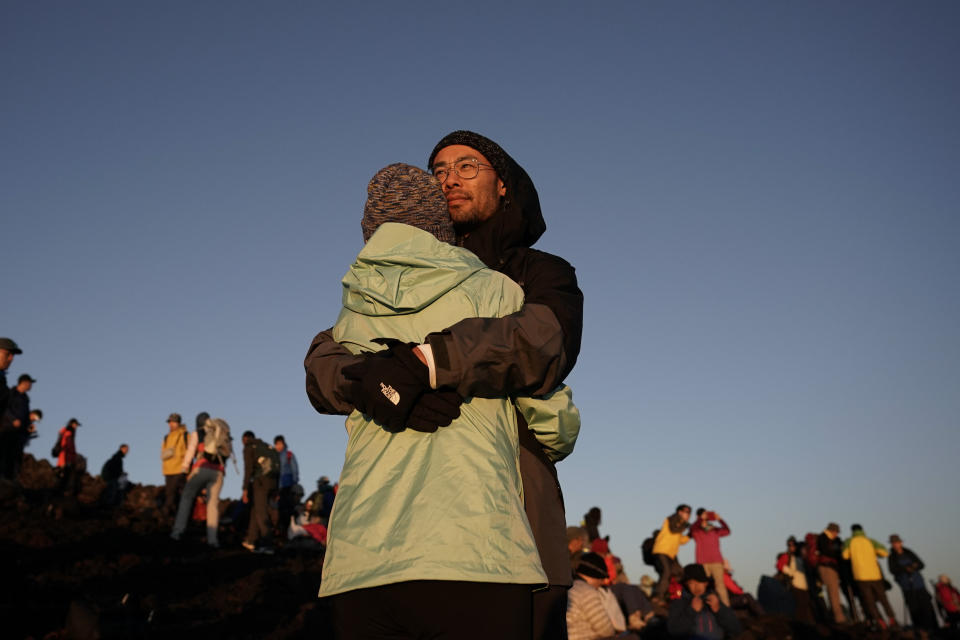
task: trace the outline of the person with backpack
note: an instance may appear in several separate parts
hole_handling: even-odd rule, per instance
[[[174,513],[181,493],[186,481],[186,475],[181,467],[187,448],[187,429],[178,413],[171,413],[168,417],[167,422],[169,430],[162,442],[161,453],[162,469],[165,480],[165,497],[161,512],[164,517],[171,517]]]
[[[278,454],[280,464],[278,484],[278,527],[279,539],[286,539],[291,517],[297,504],[302,496],[302,488],[297,492],[299,481],[299,471],[297,459],[293,452],[288,448],[283,435],[277,435],[274,440],[274,448]]]
[[[197,444],[198,455],[180,500],[171,537],[175,540],[180,540],[186,528],[197,494],[205,489],[207,495],[206,506],[206,520],[207,544],[213,548],[218,548],[219,504],[219,495],[223,484],[225,472],[225,462],[233,454],[229,424],[221,418],[206,418],[202,428],[203,438]]]
[[[664,522],[654,540],[652,552],[660,578],[656,588],[654,597],[664,603],[670,584],[671,578],[681,576],[683,571],[677,559],[680,545],[686,544],[691,538],[685,534],[692,509],[688,504],[681,504],[676,507],[675,513],[665,518]]]
[[[276,450],[255,436],[253,431],[248,430],[242,435],[244,463],[244,470],[242,502],[250,506],[249,526],[241,546],[251,551],[261,550],[268,553],[273,547],[257,545],[265,539],[269,540],[271,532],[268,505],[271,495],[277,492],[279,473],[279,456]]]

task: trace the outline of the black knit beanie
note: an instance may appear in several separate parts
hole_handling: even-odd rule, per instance
[[[458,130],[447,135],[438,142],[430,155],[427,166],[432,169],[434,160],[440,150],[450,145],[464,145],[477,150],[489,161],[494,168],[500,180],[507,182],[511,174],[511,167],[517,163],[497,144],[491,140],[477,133],[465,130]]]
[[[577,573],[586,575],[591,577],[603,579],[609,576],[605,561],[598,553],[588,552],[582,555],[576,568]]]
[[[361,224],[365,243],[382,223],[391,222],[407,224],[431,233],[442,242],[453,243],[455,239],[455,232],[446,201],[438,181],[434,177],[420,169],[407,164],[398,163],[389,165],[377,172],[369,182],[367,190],[368,195]]]

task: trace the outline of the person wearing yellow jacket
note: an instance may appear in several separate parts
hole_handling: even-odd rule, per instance
[[[654,541],[653,553],[659,575],[659,580],[653,596],[664,600],[670,584],[671,576],[679,578],[682,574],[682,569],[676,558],[679,550],[679,546],[685,544],[690,541],[690,537],[684,533],[687,529],[692,507],[686,504],[679,504],[674,514],[666,517]]]
[[[877,604],[878,600],[888,614],[890,628],[896,628],[897,624],[892,608],[886,596],[883,576],[877,560],[878,557],[886,557],[890,554],[882,544],[866,536],[861,525],[854,523],[851,527],[851,537],[844,542],[842,557],[851,561],[853,575],[857,585],[865,612],[881,628],[887,627],[878,610]]]
[[[165,498],[162,510],[163,515],[172,518],[178,505],[181,493],[186,481],[186,475],[181,468],[187,447],[187,428],[182,422],[180,414],[172,412],[167,419],[169,430],[162,442],[161,453],[162,468],[165,479]]]

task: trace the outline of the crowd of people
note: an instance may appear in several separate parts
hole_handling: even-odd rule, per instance
[[[960,599],[948,576],[942,573],[933,584],[933,598],[922,573],[925,564],[916,553],[904,546],[899,534],[889,535],[890,549],[866,535],[861,524],[851,524],[851,536],[843,540],[837,523],[829,523],[822,532],[788,537],[786,550],[776,556],[775,575],[762,577],[757,600],[734,581],[728,560],[721,553],[719,539],[730,534],[730,526],[713,511],[698,508],[694,522],[690,522],[691,506],[682,503],[643,544],[645,562],[658,571],[658,581],[644,575],[637,585],[630,584],[617,557],[610,552],[609,539],[599,537],[600,509],[594,506],[577,526],[567,527],[568,547],[574,580],[567,617],[569,637],[588,640],[624,637],[654,625],[663,625],[671,637],[735,638],[741,628],[736,611],[743,617],[776,614],[789,616],[802,623],[844,626],[859,621],[876,630],[901,628],[885,593],[893,586],[886,580],[878,560],[885,557],[888,570],[900,588],[909,614],[909,626],[925,635],[940,629],[934,610],[934,600],[946,627],[960,632]],[[682,567],[677,560],[678,549],[692,540],[695,544],[695,562]]]
[[[826,586],[835,625],[847,621],[838,596],[842,585],[852,583],[874,625],[894,624],[892,611],[881,617],[875,603],[889,606],[866,559],[888,554],[858,528],[843,542],[834,524],[812,542],[794,540],[777,560],[778,575],[756,599],[736,584],[720,543],[732,530],[716,512],[702,507],[691,524],[691,506],[681,503],[643,545],[645,559],[660,575],[632,585],[599,529],[600,508],[590,510],[581,527],[568,527],[555,465],[574,450],[581,418],[564,380],[578,360],[584,304],[573,267],[562,258],[531,248],[546,229],[537,192],[527,172],[496,142],[468,130],[444,135],[428,156],[428,172],[400,162],[383,168],[370,180],[360,225],[365,245],[342,280],[342,309],[335,325],[315,335],[304,360],[307,398],[319,413],[347,415],[348,444],[339,485],[333,487],[325,476],[303,506],[296,457],[281,434],[270,445],[248,430],[242,434],[243,496],[250,517],[242,548],[269,554],[285,536],[307,535],[326,546],[319,596],[328,599],[339,639],[435,637],[582,640],[635,637],[656,626],[676,638],[725,638],[740,632],[740,615],[760,615],[777,594],[791,594],[791,613],[804,622],[827,621],[819,590]],[[182,539],[199,494],[206,494],[206,543],[218,547],[219,495],[227,461],[235,458],[228,422],[201,412],[192,432],[174,412],[161,445],[164,481],[161,513],[172,522],[171,538]],[[920,558],[895,544],[890,567],[907,596],[915,627],[928,624]],[[57,452],[62,491],[75,492],[80,467],[74,439],[80,422],[72,419],[59,433]],[[123,492],[123,444],[103,468],[110,503],[116,504]],[[682,567],[677,558],[680,547],[692,540],[696,546],[696,562]],[[956,599],[938,588],[938,600],[955,621]],[[0,343],[6,367],[20,349],[6,337]],[[841,581],[848,562],[853,581]]]

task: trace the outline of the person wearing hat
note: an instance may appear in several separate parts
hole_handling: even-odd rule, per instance
[[[891,549],[888,558],[888,568],[901,588],[905,602],[909,610],[912,623],[915,628],[932,632],[936,627],[936,619],[930,595],[926,590],[923,576],[921,572],[924,567],[923,561],[911,550],[903,545],[902,540],[898,534],[892,534],[889,538]]]
[[[4,337],[0,337],[0,420],[4,417],[6,413],[10,397],[11,391],[7,386],[6,371],[14,360],[15,355],[21,354],[22,351],[14,341],[9,338]],[[6,439],[0,431],[0,444],[6,452]]]
[[[854,523],[851,527],[851,536],[843,544],[842,557],[851,561],[853,574],[866,615],[884,629],[888,624],[892,628],[898,627],[893,611],[887,598],[884,580],[877,558],[888,556],[888,552],[884,546],[877,541],[867,537],[861,525]],[[885,623],[877,606],[878,601],[888,614],[889,622]]]
[[[601,555],[593,552],[586,552],[581,556],[567,600],[566,622],[569,640],[604,640],[610,638],[638,638],[635,634],[617,635],[626,629],[626,621],[615,598],[605,587],[609,578],[605,561]]]
[[[955,631],[960,630],[960,592],[953,586],[949,577],[947,574],[940,574],[935,587],[938,607],[943,618],[948,628]]]
[[[79,489],[80,473],[78,469],[78,456],[76,450],[76,430],[82,424],[75,418],[71,418],[64,427],[59,430],[58,437],[57,470],[59,477],[58,490],[68,497],[75,496]]]
[[[26,373],[19,376],[17,385],[10,390],[7,407],[4,413],[0,415],[0,477],[15,480],[18,476],[24,448],[29,439],[30,413],[30,403],[28,393],[36,380]]]
[[[162,470],[165,478],[165,497],[161,512],[164,517],[172,519],[179,503],[180,495],[186,483],[186,474],[183,469],[183,464],[187,451],[188,438],[187,429],[178,413],[172,413],[167,417],[168,432],[163,439],[161,449]]]
[[[412,349],[418,360],[405,359],[405,367],[385,359],[369,359],[370,377],[382,377],[393,387],[404,383],[424,390],[452,388],[462,397],[493,398],[550,393],[562,383],[577,361],[582,333],[583,299],[573,267],[562,258],[530,248],[546,230],[536,188],[526,171],[497,143],[475,132],[460,130],[446,135],[436,144],[428,159],[429,169],[440,181],[460,245],[474,253],[487,266],[519,283],[526,299],[521,310],[503,317],[472,317],[431,327],[419,346]],[[565,536],[566,517],[553,458],[520,420],[520,471],[524,487],[524,505],[550,586],[533,594],[535,638],[563,638],[566,591],[571,583]],[[325,331],[315,337],[305,358],[306,390],[312,405],[321,413],[349,413],[356,405],[342,370],[357,360]],[[382,422],[418,414],[433,397],[426,393],[414,405],[375,406],[373,417]],[[436,426],[453,418],[452,411],[428,410]],[[375,395],[376,387],[367,386],[369,394]]]
[[[670,637],[681,638],[712,639],[731,638],[740,633],[741,629],[738,619],[731,609],[722,603],[716,593],[709,589],[710,580],[702,566],[698,564],[690,564],[684,567],[682,575],[683,589],[681,597],[671,602],[669,608],[667,627]]]
[[[460,415],[441,428],[427,416],[412,416],[399,421],[373,419],[373,405],[409,406],[422,391],[392,378],[368,377],[359,370],[344,371],[369,396],[347,419],[348,442],[338,490],[331,514],[319,596],[330,597],[339,636],[344,639],[394,637],[531,638],[531,592],[547,582],[523,507],[518,462],[518,410],[560,457],[570,450],[580,419],[566,386],[541,398],[471,398],[461,404],[454,390],[430,399],[441,413],[446,401]],[[374,357],[406,367],[415,356],[408,350],[389,348],[390,344],[421,342],[429,330],[464,317],[499,316],[519,310],[523,293],[517,283],[486,267],[474,254],[450,244],[456,237],[438,181],[418,168],[396,163],[382,169],[371,179],[361,227],[366,243],[343,279],[343,308],[332,332],[333,338],[356,352],[378,352]]]

